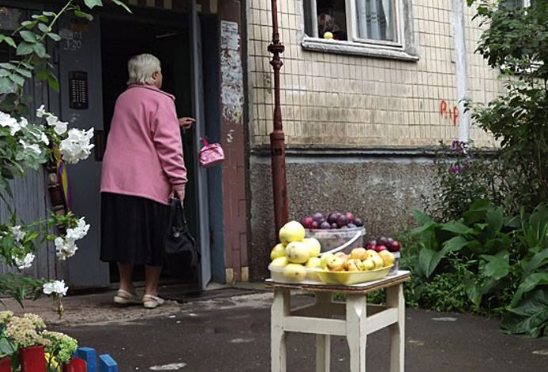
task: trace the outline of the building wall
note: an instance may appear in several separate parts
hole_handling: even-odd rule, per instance
[[[418,62],[411,62],[307,51],[300,46],[304,32],[303,0],[280,0],[279,5],[281,39],[286,47],[281,81],[284,125],[288,145],[383,147],[411,147],[433,145],[442,139],[451,140],[457,137],[458,129],[451,118],[440,114],[441,101],[445,101],[449,110],[457,105],[456,68],[454,61],[454,42],[451,29],[451,1],[412,0],[415,38],[420,55]],[[273,101],[270,56],[266,48],[271,38],[270,1],[249,0],[248,23],[251,112],[251,142],[255,145],[268,144],[272,125]],[[470,93],[473,100],[483,101],[492,99],[500,89],[497,73],[486,66],[481,57],[473,53],[481,32],[476,21],[472,23],[473,9],[466,9],[466,31]],[[473,126],[470,135],[477,145],[491,145],[491,137]]]
[[[291,219],[299,219],[304,215],[318,211],[349,210],[365,220],[368,238],[384,234],[397,234],[412,223],[410,210],[422,207],[423,199],[432,193],[433,177],[432,159],[421,155],[425,149],[436,146],[440,140],[451,141],[458,137],[458,123],[450,113],[457,104],[457,80],[455,60],[455,44],[452,32],[452,1],[412,0],[414,37],[419,56],[417,62],[307,51],[301,45],[304,35],[304,0],[278,0],[282,43],[286,46],[281,81],[283,122],[287,148],[287,182]],[[271,172],[268,148],[274,107],[271,56],[266,50],[272,36],[270,1],[248,0],[249,94],[249,125],[251,149],[250,174],[251,205],[250,218],[252,279],[268,277],[267,267],[269,251],[275,240],[273,217]],[[465,16],[469,97],[476,102],[485,102],[494,98],[503,88],[496,75],[474,51],[481,32],[478,22],[472,20],[475,11],[466,7]],[[495,146],[491,136],[473,125],[470,129],[471,138],[477,146]]]

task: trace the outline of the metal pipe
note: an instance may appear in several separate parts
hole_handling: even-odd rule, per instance
[[[273,28],[272,41],[267,50],[274,55],[270,63],[273,67],[274,71],[274,89],[275,103],[273,119],[273,131],[270,135],[272,170],[273,192],[275,223],[276,232],[288,221],[288,204],[285,165],[285,136],[283,129],[281,106],[280,79],[280,70],[283,65],[280,54],[284,52],[285,48],[280,42],[278,22],[278,11],[277,0],[272,0],[272,20]]]

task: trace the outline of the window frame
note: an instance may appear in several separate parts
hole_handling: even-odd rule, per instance
[[[412,0],[393,0],[395,8],[394,12],[396,41],[358,38],[358,18],[356,0],[345,0],[347,40],[327,40],[318,36],[317,19],[317,0],[303,0],[304,30],[301,45],[306,50],[355,55],[413,61],[419,60],[419,54],[417,45],[415,41],[412,6]],[[311,29],[311,36],[306,32]]]

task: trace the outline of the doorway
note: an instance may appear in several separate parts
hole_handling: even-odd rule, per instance
[[[127,62],[132,56],[143,53],[153,54],[160,59],[164,78],[162,90],[174,95],[178,117],[192,116],[192,80],[190,32],[186,15],[181,14],[179,20],[170,24],[149,14],[144,20],[134,16],[126,19],[112,18],[105,15],[101,18],[103,105],[104,138],[107,138],[117,96],[127,88]],[[190,267],[188,257],[170,257],[169,261],[164,263],[162,281],[163,285],[173,281],[189,283],[198,283],[197,268]],[[185,160],[189,180],[195,179],[195,157],[198,152],[192,130],[182,133]],[[197,236],[198,221],[196,219],[196,190],[193,182],[188,182],[185,200],[185,209],[192,236]],[[109,266],[111,283],[118,281],[118,272],[115,263]],[[144,280],[144,268],[136,266],[134,280]]]

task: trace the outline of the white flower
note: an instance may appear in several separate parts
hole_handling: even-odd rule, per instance
[[[18,242],[23,240],[26,234],[24,231],[21,231],[21,227],[20,225],[16,225],[18,226],[10,227],[10,230],[14,236],[15,241]]]
[[[52,114],[48,114],[46,118],[47,123],[49,126],[53,126],[59,121],[58,117]]]
[[[0,112],[0,126],[10,128],[10,133],[12,136],[18,131],[22,128],[15,118],[11,117],[10,115],[3,112]]]
[[[19,142],[23,147],[25,151],[28,150],[30,150],[35,153],[35,155],[39,156],[41,154],[41,150],[39,146],[36,144],[29,144],[23,140],[21,139]]]
[[[21,117],[19,124],[21,128],[26,128],[28,125],[29,124],[27,119],[23,117],[22,119]]]
[[[46,134],[42,132],[41,134],[41,138],[40,139],[46,146],[49,145],[49,140]]]
[[[38,118],[42,118],[43,116],[48,114],[46,110],[45,112],[45,107],[46,106],[42,105],[37,109],[36,114],[36,115]]]
[[[93,127],[87,131],[72,128],[68,132],[68,137],[62,141],[59,147],[60,152],[62,155],[63,160],[70,164],[74,164],[89,157],[89,156],[94,145],[90,144],[90,141],[93,136]]]
[[[65,284],[64,281],[65,280],[57,281],[58,280],[50,282],[44,284],[43,287],[43,291],[46,295],[50,295],[54,294],[62,297],[66,295],[68,288]]]
[[[67,229],[66,239],[73,242],[77,240],[79,240],[85,237],[89,231],[90,225],[85,223],[85,219],[83,216],[78,222],[77,227]]]
[[[60,135],[64,134],[67,130],[68,124],[68,122],[66,122],[58,121],[54,126],[54,130],[56,134]]]
[[[65,260],[70,257],[74,256],[78,248],[77,247],[74,240],[66,240],[62,237],[57,237],[54,242],[56,249],[56,254],[59,260]]]
[[[17,257],[13,258],[17,266],[20,270],[26,269],[31,267],[33,262],[36,256],[32,253],[28,253],[23,259],[21,259]]]

